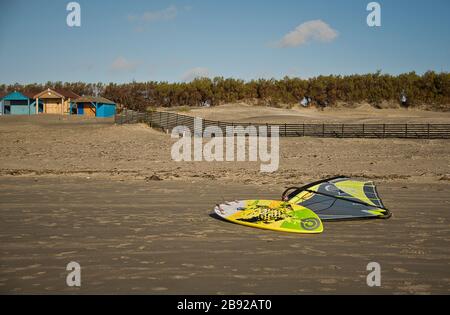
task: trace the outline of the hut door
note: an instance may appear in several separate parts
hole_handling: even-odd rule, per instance
[[[95,108],[92,104],[86,103],[84,105],[84,115],[86,116],[90,116],[94,117],[96,116],[95,113]]]
[[[46,103],[45,107],[46,109],[46,113],[55,114],[60,114],[61,112],[61,100],[55,99],[46,99]]]
[[[83,115],[84,113],[84,108],[83,103],[77,103],[77,114],[79,115]]]

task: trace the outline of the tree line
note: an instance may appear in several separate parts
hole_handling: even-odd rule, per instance
[[[335,106],[340,103],[349,106],[356,103],[367,102],[375,106],[381,106],[383,102],[396,103],[400,104],[402,96],[406,96],[407,101],[402,105],[437,110],[450,111],[450,73],[446,72],[437,73],[432,71],[419,75],[414,72],[406,73],[395,76],[378,72],[372,74],[338,75],[320,76],[307,79],[286,77],[280,80],[270,79],[262,79],[247,81],[238,79],[218,77],[212,78],[199,78],[189,82],[174,83],[153,81],[145,82],[134,82],[121,84],[113,83],[48,82],[44,84],[10,85],[0,85],[0,92],[8,92],[16,90],[32,93],[37,93],[46,88],[70,90],[80,95],[100,95],[116,102],[130,109],[139,110],[146,110],[150,107],[211,106],[240,101],[268,106],[281,107],[298,105],[302,102],[304,106],[316,106],[320,108]]]

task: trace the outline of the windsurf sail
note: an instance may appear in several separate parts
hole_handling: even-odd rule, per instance
[[[317,214],[321,220],[342,220],[372,218],[389,218],[392,214],[383,204],[372,181],[365,181],[353,179],[343,176],[338,176],[309,184],[302,187],[292,187],[287,189],[282,196],[282,200],[308,208]]]

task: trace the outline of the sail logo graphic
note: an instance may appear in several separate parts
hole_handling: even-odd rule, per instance
[[[332,185],[327,185],[326,187],[325,185],[325,190],[329,192],[336,193],[339,195],[340,195],[340,191],[339,190],[336,186]]]
[[[179,139],[172,145],[171,154],[172,160],[179,162],[182,161],[237,161],[242,162],[247,160],[252,162],[261,161],[260,172],[275,172],[279,166],[279,126],[249,126],[245,127],[236,125],[232,126],[226,126],[224,134],[222,127],[216,126],[209,126],[203,129],[203,120],[195,117],[194,122],[193,135],[188,126],[177,126],[172,129],[171,136],[174,139]],[[203,144],[205,138],[210,140]],[[248,144],[248,155],[247,152],[247,142]]]

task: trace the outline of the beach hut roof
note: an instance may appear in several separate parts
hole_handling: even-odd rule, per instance
[[[32,97],[35,98],[40,97],[47,92],[52,92],[56,94],[61,97],[75,99],[79,97],[80,96],[71,91],[62,89],[51,89],[49,88],[36,94]]]
[[[73,101],[75,103],[97,103],[110,104],[114,104],[116,103],[112,101],[103,97],[86,96],[82,96]]]
[[[67,98],[75,99],[80,97],[79,95],[69,90],[59,89],[57,89],[53,90]]]
[[[31,99],[32,99],[35,93],[30,92],[26,91],[25,92],[21,92],[22,94]]]
[[[2,93],[4,94],[0,95],[0,99],[11,100],[27,100],[31,98],[32,98],[32,94],[27,92],[11,91],[13,92]]]

